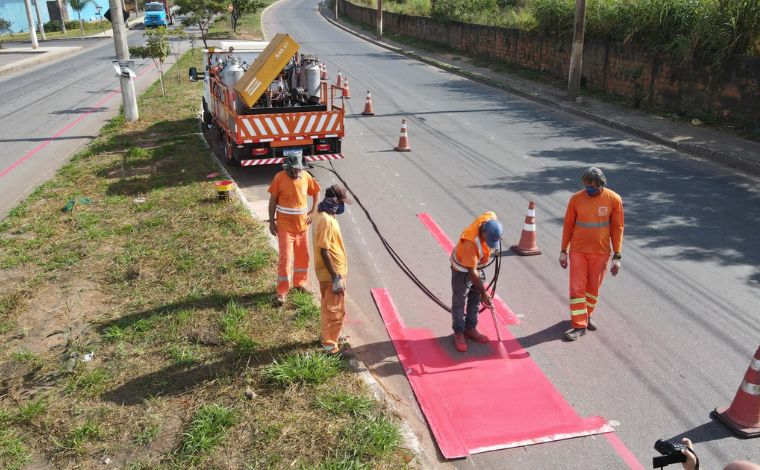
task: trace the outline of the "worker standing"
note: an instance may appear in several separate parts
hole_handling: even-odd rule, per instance
[[[611,251],[614,252],[612,259],[611,274],[615,277],[621,268],[621,253],[624,225],[624,216],[622,200],[618,194],[606,187],[607,180],[601,169],[591,166],[583,172],[581,180],[585,188],[572,196],[568,204],[565,216],[559,263],[564,270],[568,265],[568,246],[570,271],[569,286],[571,329],[564,333],[565,340],[574,341],[580,336],[585,335],[587,329],[593,331],[597,330],[597,325],[591,319],[599,298],[599,290],[603,280]]]
[[[279,256],[277,282],[277,302],[284,305],[291,286],[290,279],[295,288],[308,292],[307,280],[309,261],[307,234],[307,227],[316,211],[320,186],[312,176],[304,170],[301,156],[291,155],[286,157],[283,166],[284,170],[275,175],[268,189],[270,196],[268,211],[269,215],[269,231],[278,238]],[[312,196],[312,210],[308,209],[307,196]]]
[[[495,212],[485,212],[476,218],[468,227],[463,230],[451,255],[451,269],[452,303],[451,309],[454,346],[457,351],[465,353],[468,349],[466,338],[471,339],[483,345],[489,341],[488,337],[477,330],[479,308],[481,302],[488,307],[492,307],[491,298],[485,288],[485,273],[484,269],[488,263],[492,251],[498,248],[503,232],[503,227],[497,220]]]
[[[345,315],[345,298],[347,267],[347,258],[340,228],[336,216],[344,212],[346,203],[352,203],[346,191],[341,185],[335,184],[326,189],[323,201],[319,203],[317,213],[314,218],[313,227],[313,245],[315,252],[315,272],[320,285],[321,300],[320,307],[321,343],[324,350],[329,353],[340,353],[340,335]]]

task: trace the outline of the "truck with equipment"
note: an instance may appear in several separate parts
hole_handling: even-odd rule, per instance
[[[220,50],[209,48],[206,52],[206,72],[203,76],[204,83],[203,102],[203,121],[209,128],[214,129],[228,165],[244,166],[279,164],[289,155],[302,155],[305,162],[342,159],[341,140],[344,135],[345,102],[343,98],[343,89],[328,83],[321,71],[323,66],[317,56],[298,54],[299,45],[288,35],[279,33],[269,43],[250,41],[223,42]],[[190,79],[199,79],[201,74],[194,68],[190,68]]]
[[[156,0],[154,1],[146,2],[144,6],[145,13],[144,22],[145,27],[154,27],[167,26],[173,24],[173,20],[169,3],[169,0]]]

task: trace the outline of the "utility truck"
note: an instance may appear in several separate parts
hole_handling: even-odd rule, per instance
[[[344,135],[345,102],[343,96],[343,89],[328,83],[318,56],[298,54],[299,45],[288,35],[279,33],[269,42],[247,41],[222,42],[219,49],[211,48],[205,49],[206,69],[203,75],[194,66],[189,72],[191,81],[203,77],[203,122],[215,132],[227,163],[232,166],[268,165],[282,163],[287,155],[302,155],[305,162],[342,159],[341,140]]]
[[[146,2],[144,6],[144,24],[146,28],[173,25],[173,19],[169,0],[158,0],[154,1]]]

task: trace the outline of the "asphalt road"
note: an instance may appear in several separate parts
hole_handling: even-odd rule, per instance
[[[54,175],[57,170],[96,136],[103,125],[117,114],[122,103],[119,82],[112,65],[115,55],[113,38],[76,40],[56,40],[53,46],[82,46],[80,52],[1,77],[0,82],[0,168],[0,220],[39,185]],[[157,79],[158,73],[150,60],[137,59],[135,63],[138,76],[135,80],[136,93],[140,93]],[[142,42],[142,30],[133,29],[127,32],[130,44]]]
[[[509,329],[580,416],[602,415],[615,426],[616,434],[644,467],[649,469],[655,440],[688,437],[695,441],[702,468],[719,468],[732,459],[760,460],[760,440],[738,440],[709,418],[711,409],[731,403],[760,338],[757,308],[760,297],[760,194],[758,181],[644,141],[402,57],[333,27],[319,15],[315,0],[284,0],[265,11],[265,33],[287,32],[301,44],[302,52],[317,54],[326,63],[332,81],[339,69],[349,78],[353,97],[349,102],[343,151],[347,158],[334,166],[366,207],[382,233],[422,281],[445,300],[451,295],[448,259],[415,216],[422,211],[431,214],[452,239],[483,210],[494,210],[505,225],[505,246],[518,241],[529,200],[537,204],[538,243],[542,256],[522,258],[506,254],[497,292],[523,320]],[[377,287],[389,288],[406,326],[433,329],[447,347],[450,340],[450,318],[418,290],[393,263],[358,206],[351,206],[340,218],[349,256],[349,334],[352,343],[392,397],[433,460],[426,466],[466,468],[575,469],[628,467],[603,435],[475,455],[465,460],[446,462],[437,451],[368,290]],[[567,273],[557,265],[564,209],[571,194],[580,189],[579,175],[589,164],[604,168],[611,188],[622,195],[627,216],[621,275],[606,278],[596,316],[600,329],[571,344],[561,341],[561,333],[568,328]],[[277,168],[234,169],[234,176],[260,216],[266,217],[266,188]],[[402,117],[407,119],[412,153],[394,153]],[[323,163],[312,171],[324,188],[336,180]],[[372,91],[375,117],[361,117],[366,89]],[[502,397],[472,397],[476,400],[498,400]]]

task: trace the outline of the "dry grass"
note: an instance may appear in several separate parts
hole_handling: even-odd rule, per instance
[[[399,448],[398,432],[381,407],[368,404],[365,392],[343,365],[315,380],[298,380],[299,370],[284,371],[297,379],[276,382],[264,372],[274,364],[297,364],[312,372],[322,366],[308,364],[318,353],[318,312],[308,296],[294,295],[286,308],[274,303],[275,259],[263,225],[251,219],[238,203],[218,203],[209,174],[216,170],[198,136],[197,113],[201,85],[177,82],[168,72],[166,98],[155,85],[140,100],[141,121],[131,125],[115,118],[98,139],[18,207],[0,226],[0,295],[0,341],[9,346],[0,351],[0,468],[17,468],[33,457],[55,468],[103,468],[105,460],[122,468],[403,468],[411,466],[409,453]],[[182,69],[201,60],[187,55],[182,60]]]

